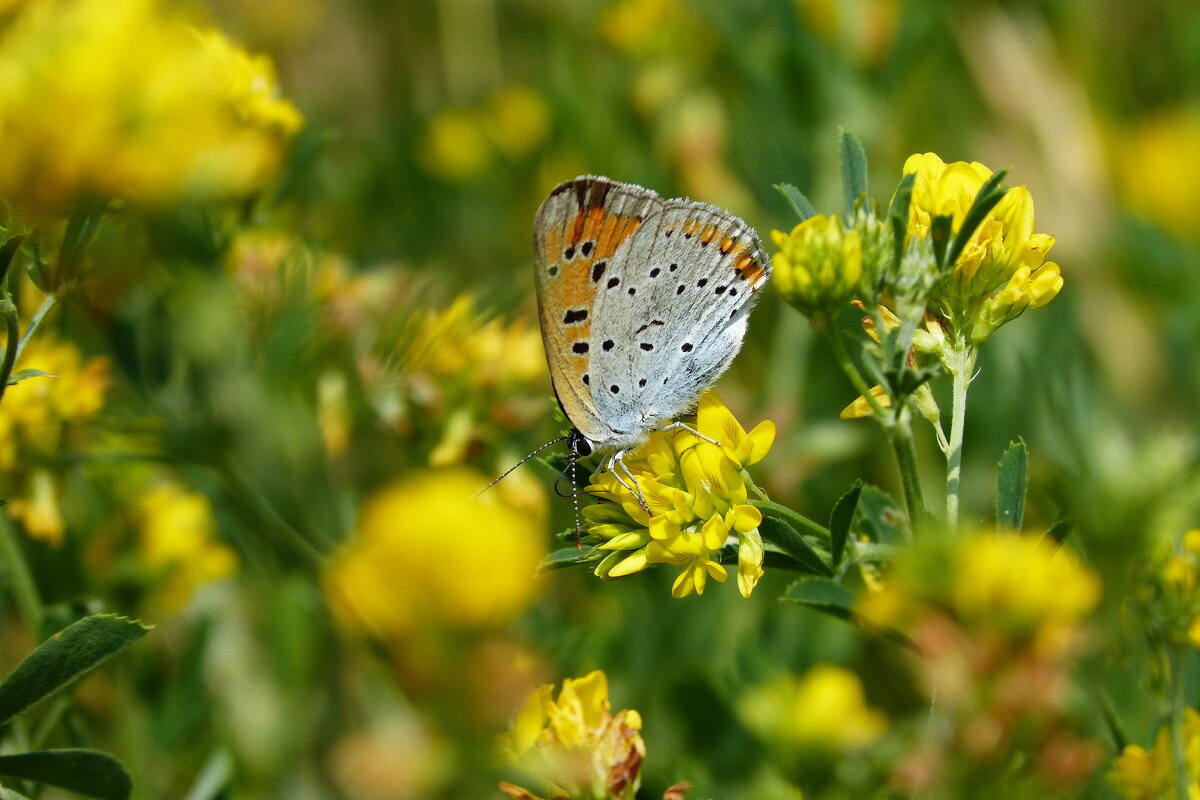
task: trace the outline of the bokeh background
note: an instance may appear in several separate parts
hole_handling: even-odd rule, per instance
[[[645,797],[686,778],[698,797],[798,798],[734,711],[739,693],[774,673],[832,661],[858,670],[870,705],[899,716],[920,703],[904,686],[871,679],[897,654],[847,624],[777,601],[791,576],[769,573],[750,601],[724,585],[682,602],[669,598],[670,575],[653,571],[610,584],[573,569],[531,578],[532,565],[571,524],[571,503],[553,496],[554,472],[531,465],[492,489],[497,516],[484,527],[457,511],[458,499],[564,429],[551,395],[536,324],[530,245],[533,212],[556,182],[594,173],[726,206],[765,235],[796,220],[773,183],[795,183],[820,209],[839,210],[838,129],[854,131],[870,158],[872,190],[886,203],[911,152],[1011,168],[1009,184],[1030,187],[1040,231],[1052,233],[1066,286],[1053,304],[1003,329],[982,354],[966,434],[963,519],[985,523],[993,515],[994,465],[1008,442],[1022,436],[1032,452],[1028,527],[1043,530],[1065,513],[1077,522],[1069,542],[1102,578],[1106,594],[1090,628],[1096,656],[1079,664],[1097,739],[1115,755],[1102,720],[1106,704],[1134,741],[1148,745],[1161,720],[1135,657],[1122,655],[1120,607],[1144,563],[1197,521],[1196,417],[1200,391],[1200,9],[1192,2],[931,2],[891,0],[403,0],[215,0],[183,9],[275,62],[283,90],[306,118],[267,200],[233,210],[187,205],[107,219],[96,234],[87,275],[42,327],[44,370],[59,376],[53,431],[4,460],[7,508],[44,598],[48,629],[93,609],[116,610],[156,624],[154,633],[78,688],[61,736],[114,752],[135,776],[135,797],[425,798],[495,796],[494,738],[534,686],[603,668],[615,708],[638,708],[646,724]],[[780,436],[754,476],[773,498],[820,520],[857,477],[895,491],[893,456],[873,425],[837,419],[855,394],[808,322],[768,295],[756,309],[743,353],[717,389],[745,425],[772,418]],[[37,639],[14,615],[4,629],[3,661],[13,664]],[[928,428],[918,437],[932,505],[944,470]],[[0,407],[14,431],[25,404],[14,388]],[[17,288],[23,314],[30,315],[41,297],[26,283]],[[421,547],[387,541],[393,528],[435,542]],[[1100,772],[1081,792],[1112,798]]]

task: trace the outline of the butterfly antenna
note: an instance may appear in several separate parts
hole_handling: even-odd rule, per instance
[[[575,530],[575,543],[577,551],[581,551],[581,530],[580,513],[579,494],[577,486],[576,473],[576,467],[579,456],[573,449],[571,454],[569,467],[571,473],[572,495],[574,512]]]
[[[498,483],[541,451],[553,445],[566,440],[569,436],[563,436],[546,443],[540,446],[519,461],[490,483],[472,495],[472,498],[477,497]]]

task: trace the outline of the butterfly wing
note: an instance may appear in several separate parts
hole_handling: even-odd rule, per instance
[[[770,273],[770,262],[755,232],[739,218],[705,203],[676,199],[659,204],[623,246],[630,250],[623,263],[621,286],[598,293],[593,306],[594,320],[590,333],[591,385],[596,410],[614,432],[614,441],[629,445],[643,438],[647,431],[694,408],[697,396],[725,371],[741,347],[751,309]]]
[[[638,186],[617,183],[598,176],[584,176],[557,186],[538,210],[534,228],[535,279],[539,308],[540,326],[555,393],[567,417],[579,432],[597,445],[614,439],[614,431],[604,415],[596,406],[591,365],[595,352],[593,338],[597,296],[625,271],[624,261],[634,251],[627,244],[645,222],[663,203],[656,193]]]

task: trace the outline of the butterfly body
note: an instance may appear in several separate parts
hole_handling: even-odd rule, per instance
[[[770,276],[770,263],[754,230],[738,218],[710,204],[683,199],[663,199],[649,189],[592,175],[559,184],[538,210],[534,236],[535,270],[541,330],[555,393],[567,417],[590,448],[624,451],[641,443],[652,432],[694,408],[698,395],[722,374],[739,351],[757,293]]]

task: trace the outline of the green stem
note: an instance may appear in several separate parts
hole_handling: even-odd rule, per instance
[[[1184,693],[1183,664],[1186,653],[1177,647],[1172,647],[1169,656],[1172,686],[1172,703],[1169,721],[1169,727],[1175,779],[1175,792],[1178,800],[1188,800],[1190,779],[1183,736],[1185,699]]]
[[[3,397],[13,370],[20,347],[18,319],[17,309],[11,298],[5,294],[0,300],[0,312],[3,316],[7,335],[2,362],[0,362],[0,400]]]
[[[897,461],[907,513],[911,522],[915,525],[919,517],[925,515],[926,510],[919,476],[915,443],[910,424],[905,420],[896,419],[887,429],[888,437]]]
[[[967,394],[973,375],[977,354],[977,350],[959,337],[954,343],[950,356],[951,363],[946,365],[953,378],[951,427],[947,452],[946,526],[952,534],[957,531],[959,512],[959,500],[963,439],[966,415]]]
[[[2,563],[6,580],[10,583],[17,606],[26,625],[35,639],[40,641],[43,615],[41,599],[32,574],[20,545],[13,532],[12,524],[6,515],[0,512],[0,563]]]
[[[858,368],[853,361],[849,354],[840,331],[829,322],[825,331],[839,365],[854,387],[868,403],[876,417],[881,419],[886,416],[886,411],[873,394]]]
[[[32,336],[37,330],[50,311],[57,305],[58,299],[57,295],[51,294],[46,296],[31,321],[25,332],[21,337],[16,350],[15,358],[19,358]]]

